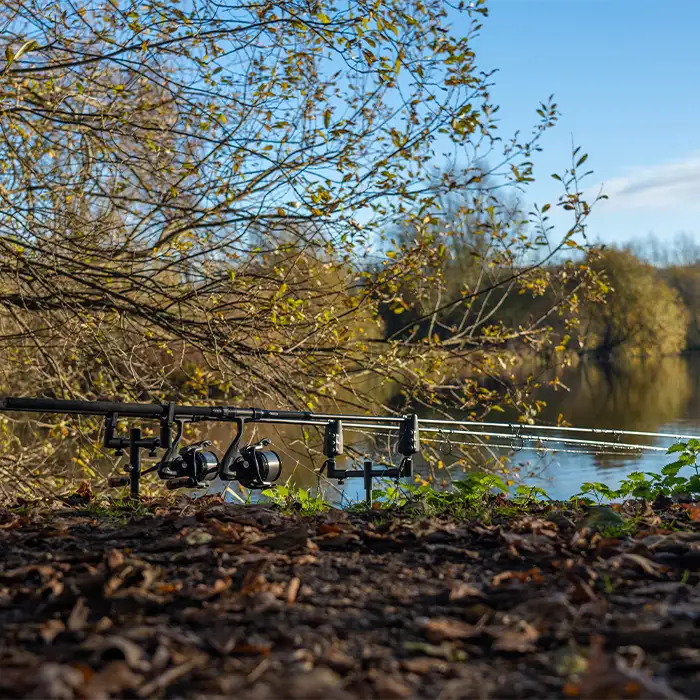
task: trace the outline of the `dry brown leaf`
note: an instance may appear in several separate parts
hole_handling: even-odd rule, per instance
[[[378,698],[389,700],[405,698],[410,697],[413,693],[412,689],[402,681],[400,677],[395,677],[382,674],[378,674],[373,678],[376,693]]]
[[[435,642],[446,640],[467,639],[473,637],[481,631],[481,627],[467,624],[459,620],[444,618],[433,618],[425,621],[423,627],[429,640]]]
[[[121,655],[126,663],[133,669],[139,671],[145,671],[149,670],[149,665],[144,650],[136,643],[124,637],[116,635],[112,635],[104,638],[100,637],[90,637],[83,645],[85,648],[94,650],[100,657],[108,656],[113,657],[115,651]]]
[[[494,650],[523,653],[534,651],[536,647],[536,643],[540,635],[536,628],[524,620],[520,620],[516,625],[511,628],[490,628],[486,630],[489,634],[495,638],[495,642],[493,646]]]
[[[67,620],[67,629],[72,632],[80,632],[86,627],[90,612],[89,608],[87,606],[85,598],[80,597],[76,602]]]
[[[51,619],[41,625],[40,634],[46,644],[50,644],[56,637],[59,634],[66,629],[64,622],[58,619]]]
[[[661,570],[659,565],[640,555],[628,552],[625,552],[611,559],[611,562],[620,564],[624,562],[630,562],[637,565],[640,568],[647,574],[652,575],[658,575]]]
[[[604,637],[597,635],[591,638],[588,668],[582,679],[578,689],[582,700],[620,700],[630,698],[635,698],[647,700],[682,700],[683,696],[679,695],[664,683],[655,681],[642,672],[627,667],[621,659],[613,658],[604,652]]]
[[[700,504],[682,504],[682,507],[686,512],[691,520],[695,522],[700,522]]]
[[[90,482],[84,480],[80,485],[75,494],[85,501],[91,501],[93,498],[93,494]]]
[[[526,571],[506,571],[494,576],[491,581],[491,585],[498,586],[504,582],[517,581],[521,583],[531,582],[536,583],[544,583],[544,578],[541,571],[537,566]]]
[[[107,698],[111,695],[118,695],[127,690],[132,690],[140,686],[143,682],[143,676],[134,673],[125,661],[116,660],[109,663],[105,668],[91,676],[81,691],[81,695],[92,700],[97,700],[101,698]]]
[[[287,592],[287,604],[291,606],[295,602],[300,588],[301,582],[298,577],[293,577],[290,581],[288,585]]]
[[[261,560],[261,561],[254,563],[246,570],[241,586],[240,592],[246,595],[253,593],[262,589],[265,585],[266,581],[264,573],[267,568],[268,564],[267,560]]]
[[[415,657],[417,658],[406,659],[401,662],[402,667],[408,672],[423,675],[433,672],[444,673],[449,670],[449,666],[447,662],[436,658],[428,657]]]
[[[106,558],[106,563],[108,570],[113,571],[121,567],[125,562],[125,558],[123,553],[120,550],[114,549],[109,552]]]
[[[76,690],[84,684],[84,677],[80,670],[67,665],[63,665],[55,663],[44,663],[39,667],[33,680],[33,691],[29,697],[40,698],[62,699],[75,697]]]
[[[457,581],[452,584],[449,593],[449,599],[452,601],[460,600],[470,598],[483,598],[483,594],[480,589],[473,585],[462,581]]]
[[[195,656],[188,661],[178,666],[172,667],[168,669],[151,681],[141,687],[138,691],[138,696],[144,698],[149,697],[166,688],[177,680],[191,672],[195,668],[205,664],[209,659],[205,656],[201,654]]]

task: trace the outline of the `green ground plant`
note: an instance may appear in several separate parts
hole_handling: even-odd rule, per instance
[[[442,515],[458,518],[489,518],[495,513],[502,515],[516,515],[533,506],[555,502],[543,488],[522,483],[513,489],[497,474],[476,471],[467,474],[461,479],[453,481],[449,489],[439,489],[429,483],[406,484],[389,480],[380,480],[372,493],[374,509],[387,511],[398,510],[419,515]],[[692,439],[686,442],[678,442],[668,449],[667,454],[678,456],[674,461],[664,466],[659,473],[632,471],[615,489],[602,482],[584,482],[579,491],[567,500],[572,506],[603,507],[608,503],[638,499],[653,501],[660,496],[697,498],[700,494],[700,465],[696,462],[700,451],[700,440]],[[320,489],[314,494],[311,489],[293,487],[289,483],[262,491],[263,496],[286,511],[296,511],[306,515],[317,514],[331,508]],[[633,530],[636,526],[632,520],[619,519],[601,524],[606,536],[618,536]],[[368,508],[364,502],[352,503],[347,510],[360,512]],[[679,474],[686,467],[695,471],[688,476]],[[508,496],[506,502],[498,496]]]
[[[648,500],[653,500],[660,496],[671,497],[681,495],[692,497],[700,496],[700,473],[697,458],[700,451],[700,440],[692,439],[686,442],[678,442],[670,447],[666,454],[678,454],[677,459],[663,467],[659,473],[634,471],[622,480],[618,488],[614,489],[601,482],[584,482],[580,492],[571,497],[574,499],[581,499],[587,502],[601,504],[606,501],[623,500],[631,498],[642,498]],[[695,472],[689,476],[679,475],[684,468],[692,468]]]
[[[285,511],[295,511],[300,512],[304,515],[314,515],[328,510],[331,506],[325,499],[322,493],[312,494],[311,489],[307,489],[293,486],[288,482],[287,484],[273,487],[262,491],[262,495],[281,508]]]

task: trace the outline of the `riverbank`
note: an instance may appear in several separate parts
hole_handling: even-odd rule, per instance
[[[688,506],[628,503],[615,511],[559,504],[519,506],[499,496],[485,519],[467,520],[372,511],[361,513],[330,511],[315,516],[285,515],[271,506],[234,506],[215,499],[151,501],[135,510],[76,502],[75,508],[22,505],[0,509],[0,667],[0,697],[84,698],[131,697],[350,698],[698,697],[700,693],[700,592],[700,525]]]

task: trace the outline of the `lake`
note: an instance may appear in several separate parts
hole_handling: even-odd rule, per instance
[[[630,362],[622,369],[610,370],[590,362],[557,371],[562,385],[557,390],[543,386],[538,397],[548,403],[540,422],[555,423],[560,414],[573,426],[700,435],[700,355],[689,355],[652,362]],[[603,481],[613,488],[629,473],[635,471],[657,472],[673,459],[660,452],[643,454],[575,454],[561,453],[541,455],[533,451],[515,453],[511,450],[493,448],[494,454],[509,457],[509,467],[517,471],[522,482],[543,487],[553,498],[566,498],[577,492],[584,481]],[[317,442],[311,434],[305,436],[293,429],[258,425],[256,439],[263,435],[272,436],[274,449],[281,455],[285,469],[284,479],[291,473],[291,482],[302,487],[315,487],[318,482],[313,470],[322,463]],[[326,499],[337,504],[360,500],[363,496],[362,479],[350,479],[341,487],[326,480],[322,486]],[[345,444],[359,453],[386,460],[389,456],[387,444],[376,443],[369,438],[346,432]],[[636,437],[633,442],[668,447],[674,440]],[[486,420],[500,421],[509,419],[508,415],[494,414]],[[425,472],[425,464],[419,459],[416,464],[418,473]],[[478,459],[484,452],[472,453],[467,456]]]

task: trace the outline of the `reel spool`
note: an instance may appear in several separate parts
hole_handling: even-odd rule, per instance
[[[281,459],[275,451],[263,449],[270,444],[270,439],[263,439],[256,445],[248,445],[240,450],[240,456],[234,461],[233,466],[237,481],[247,488],[252,489],[261,489],[270,487],[282,474]]]

